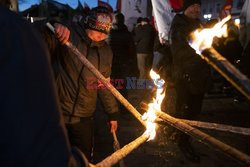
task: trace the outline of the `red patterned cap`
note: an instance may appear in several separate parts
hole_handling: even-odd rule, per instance
[[[90,13],[87,17],[85,22],[86,24],[86,28],[87,28],[101,32],[106,33],[106,34],[109,33],[110,29],[112,25],[112,15],[107,8],[98,6],[100,7],[93,8],[90,12]]]

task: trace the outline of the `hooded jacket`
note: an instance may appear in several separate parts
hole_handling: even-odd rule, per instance
[[[48,45],[51,55],[51,61],[54,71],[55,75],[55,79],[60,101],[61,107],[64,114],[66,123],[73,123],[79,120],[80,117],[88,117],[92,116],[96,108],[96,104],[98,96],[102,102],[105,111],[108,115],[110,120],[115,120],[118,110],[117,104],[114,96],[110,93],[108,89],[97,89],[96,87],[98,84],[96,78],[81,62],[74,54],[74,53],[65,46],[61,45],[50,31],[49,33],[45,26],[42,31]],[[71,33],[70,40],[102,74],[107,78],[109,78],[111,73],[112,59],[112,52],[108,44],[104,41],[98,42],[94,42],[89,39],[85,31],[84,25],[78,22],[76,23],[70,23],[69,27]]]
[[[206,88],[209,75],[209,66],[201,58],[198,54],[196,54],[195,50],[189,46],[188,41],[189,36],[191,32],[200,27],[200,21],[192,19],[190,19],[186,16],[182,14],[177,14],[174,18],[172,24],[170,32],[170,39],[171,37],[170,45],[173,58],[173,75],[177,82],[181,80],[185,80],[188,84],[191,92],[197,94],[204,92]]]

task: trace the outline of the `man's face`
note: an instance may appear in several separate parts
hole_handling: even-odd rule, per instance
[[[193,19],[197,19],[200,18],[201,6],[199,4],[195,4],[190,6],[185,10],[184,14],[188,17]]]
[[[97,42],[103,41],[103,40],[107,39],[108,35],[104,33],[97,31],[89,29],[87,29],[86,32],[88,36],[92,41]]]

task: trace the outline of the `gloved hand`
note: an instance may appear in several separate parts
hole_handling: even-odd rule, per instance
[[[70,30],[65,26],[61,24],[57,23],[54,24],[56,36],[62,44],[64,44],[69,40],[70,34]]]
[[[109,121],[110,128],[110,132],[113,133],[113,131],[116,132],[118,127],[118,122],[113,120]]]

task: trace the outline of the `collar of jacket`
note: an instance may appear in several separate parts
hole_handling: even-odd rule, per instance
[[[183,14],[177,14],[176,16],[176,20],[175,21],[179,23],[184,23],[184,22],[188,24],[190,23],[193,24],[200,24],[201,23],[199,19],[192,19]]]

